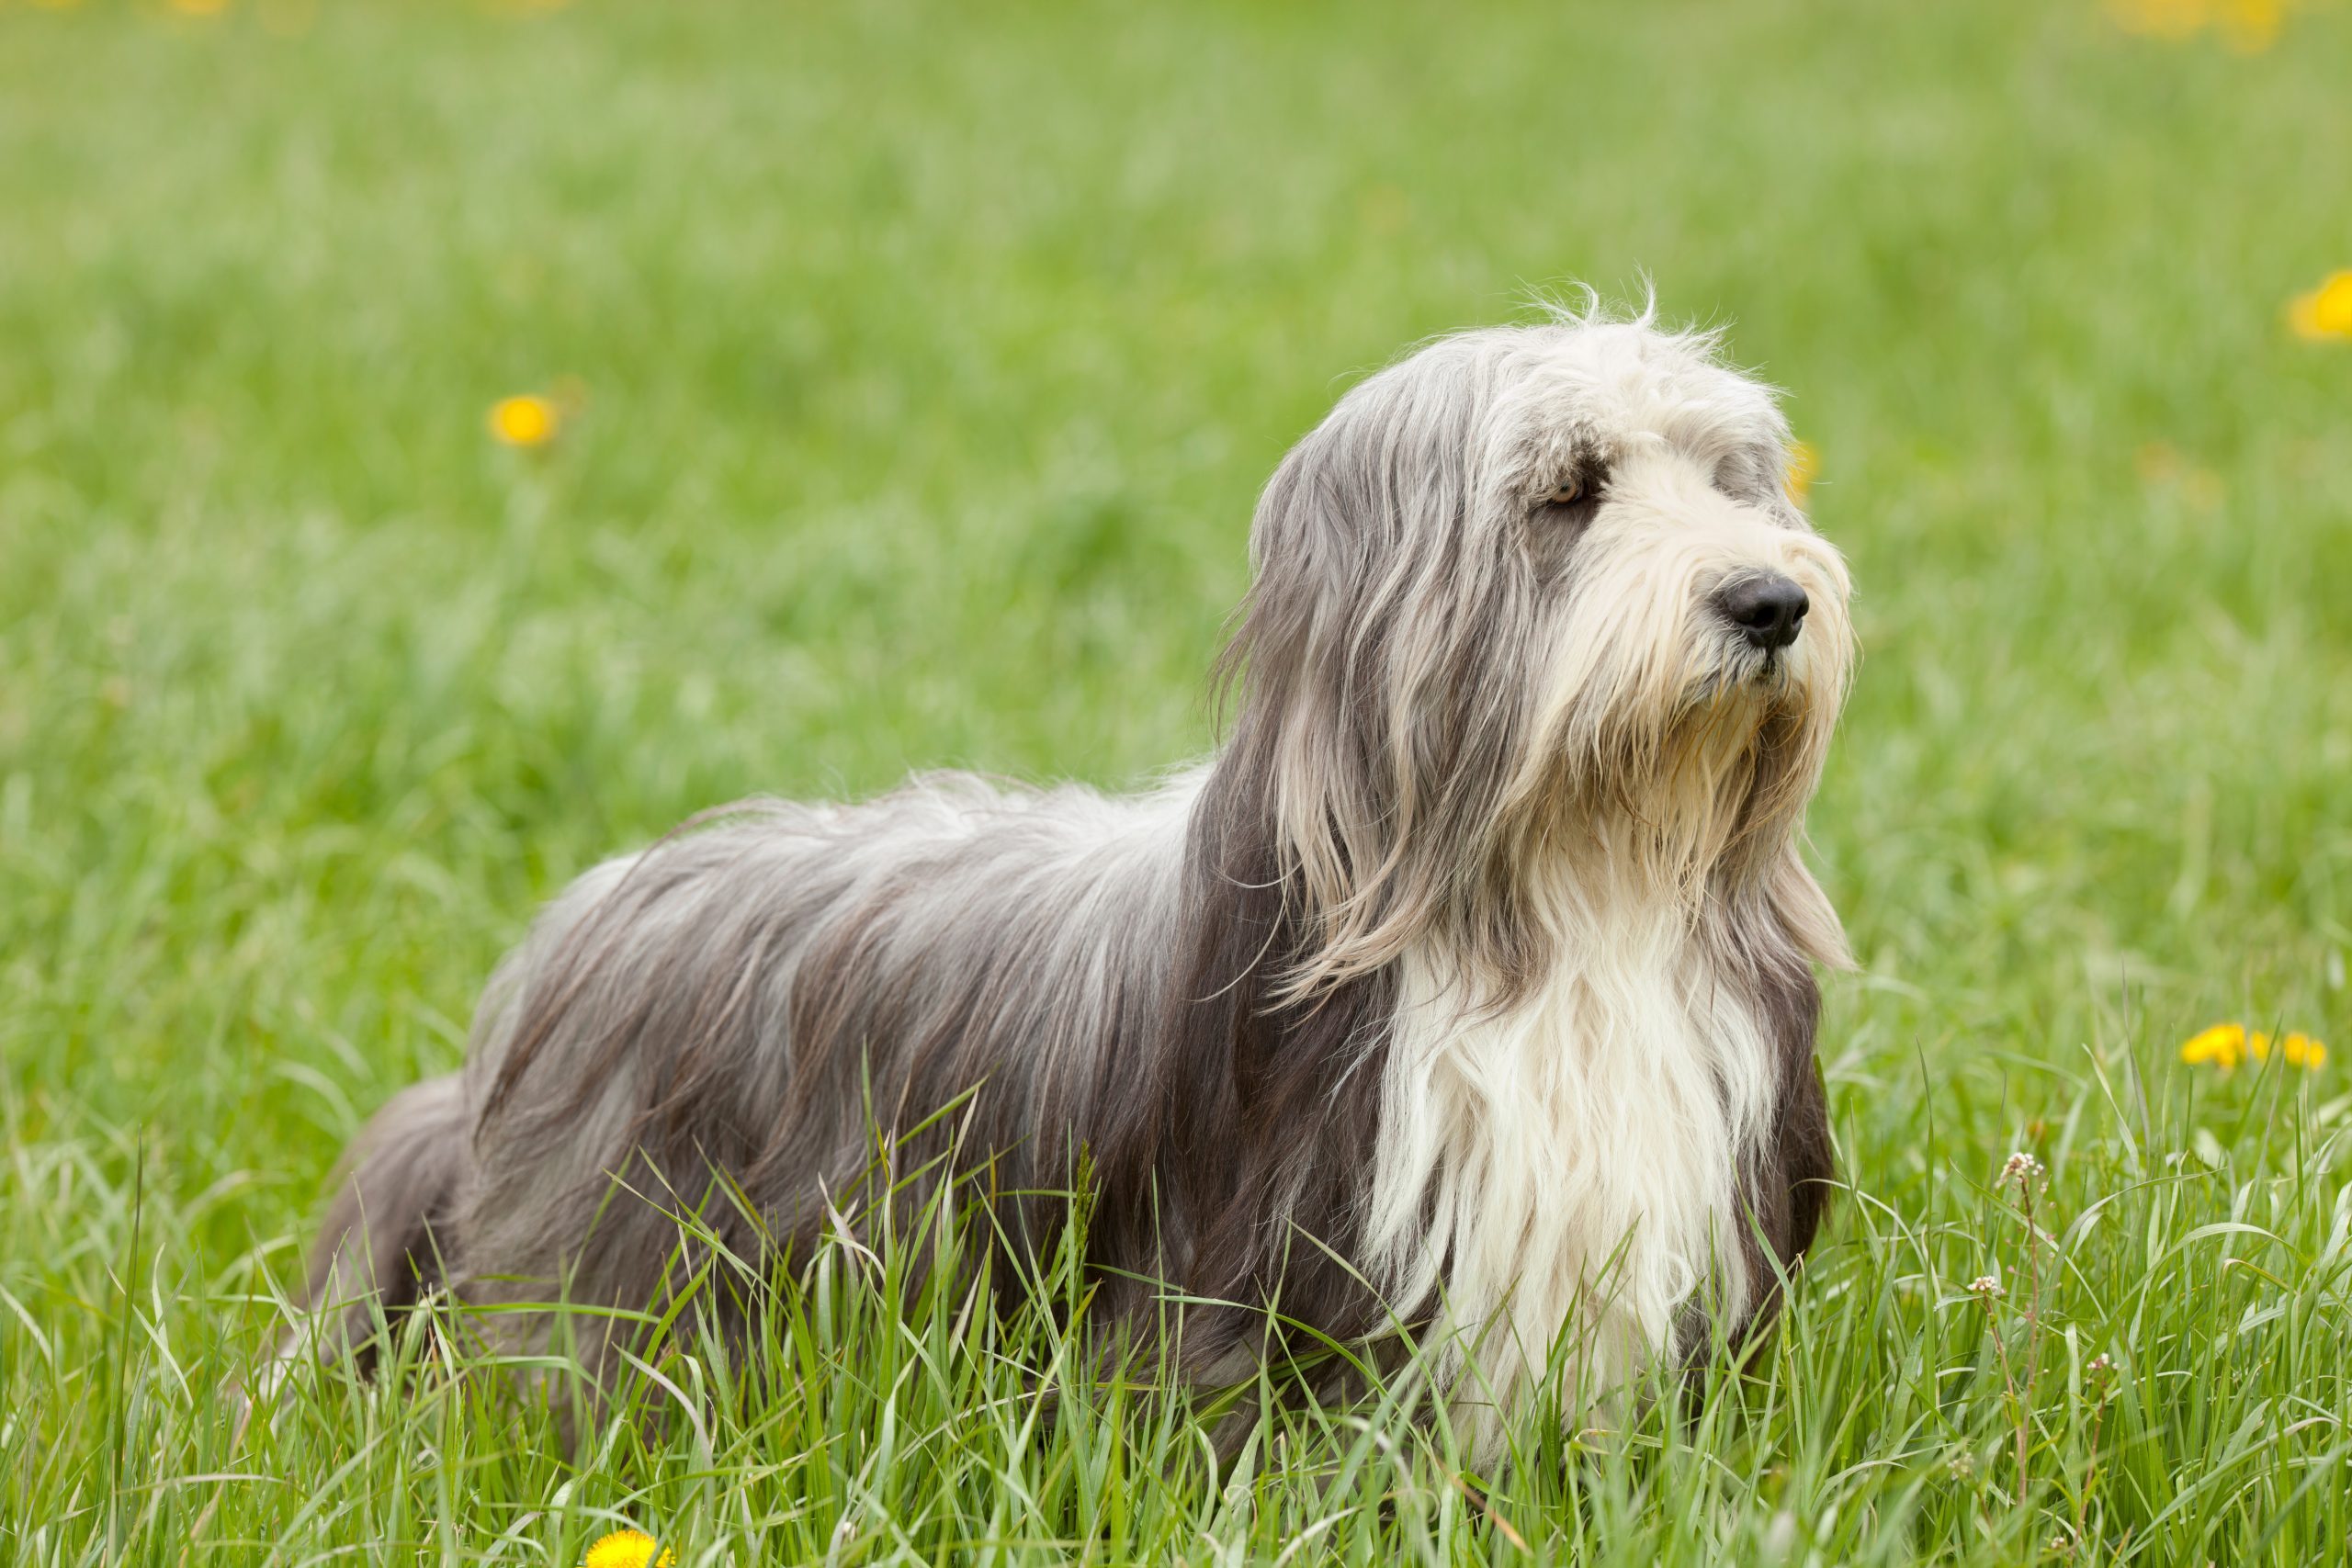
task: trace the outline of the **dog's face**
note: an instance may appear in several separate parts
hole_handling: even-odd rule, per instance
[[[1686,887],[1785,856],[1818,773],[1852,660],[1846,569],[1784,493],[1789,433],[1770,390],[1722,365],[1711,337],[1575,318],[1542,326],[1475,332],[1438,341],[1356,387],[1287,457],[1261,500],[1252,540],[1257,578],[1234,653],[1250,670],[1244,736],[1266,750],[1279,836],[1323,926],[1329,975],[1369,968],[1432,921],[1508,921],[1521,873],[1552,850],[1591,849],[1662,887]]]
[[[1567,788],[1589,803],[1596,789],[1634,797],[1636,813],[1662,826],[1674,818],[1691,838],[1679,854],[1719,854],[1723,839],[1799,809],[1812,786],[1852,664],[1848,575],[1838,554],[1809,526],[1786,491],[1788,431],[1770,392],[1717,362],[1709,344],[1627,323],[1540,328],[1502,356],[1479,459],[1493,547],[1510,554],[1512,524],[1532,582],[1534,641],[1539,665],[1522,789]]]

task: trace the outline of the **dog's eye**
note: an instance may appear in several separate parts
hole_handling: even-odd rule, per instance
[[[1579,523],[1588,520],[1605,494],[1608,470],[1599,463],[1585,463],[1541,494],[1538,510],[1555,519],[1572,519]]]

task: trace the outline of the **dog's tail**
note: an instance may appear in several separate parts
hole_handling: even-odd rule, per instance
[[[471,1158],[469,1123],[459,1075],[452,1075],[422,1082],[398,1094],[377,1113],[345,1156],[335,1193],[313,1252],[302,1301],[303,1319],[284,1348],[289,1360],[306,1348],[323,1359],[366,1345],[380,1314],[398,1314],[440,1283],[457,1239],[449,1228],[457,1190]]]

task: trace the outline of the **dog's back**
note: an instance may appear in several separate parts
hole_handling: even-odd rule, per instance
[[[1149,1100],[1117,1081],[1142,1033],[1157,1027],[1186,805],[1197,780],[1130,801],[1080,789],[1006,790],[948,774],[851,808],[756,802],[714,813],[643,852],[590,871],[552,903],[488,987],[463,1072],[405,1090],[377,1115],[349,1156],[309,1277],[322,1353],[365,1340],[379,1311],[397,1312],[445,1281],[479,1304],[569,1301],[599,1306],[642,1307],[680,1264],[680,1214],[748,1256],[814,1238],[831,1204],[854,1209],[878,1145],[969,1097],[914,1158],[930,1157],[954,1134],[969,1157],[1018,1160],[1005,1185],[1045,1192],[1062,1189],[1076,1145],[1111,1145]],[[508,1314],[511,1332],[529,1334],[530,1314]]]

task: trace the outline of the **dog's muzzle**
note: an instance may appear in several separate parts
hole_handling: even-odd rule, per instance
[[[1714,604],[1719,614],[1754,648],[1769,654],[1790,646],[1799,635],[1810,604],[1806,592],[1795,581],[1776,572],[1741,579],[1716,592]]]

